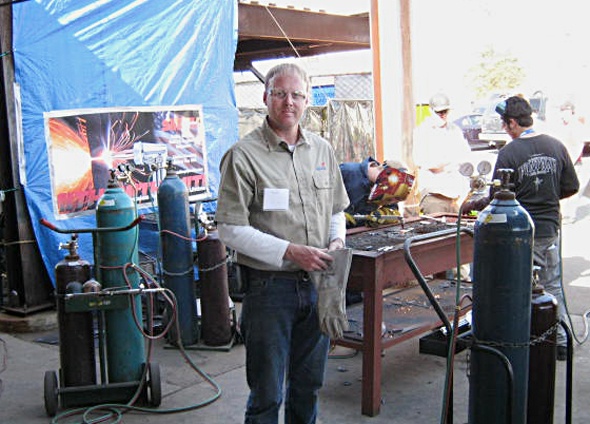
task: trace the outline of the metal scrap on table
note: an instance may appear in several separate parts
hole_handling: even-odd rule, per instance
[[[423,216],[420,221],[414,222],[412,227],[407,227],[403,228],[398,226],[381,228],[363,232],[348,236],[346,242],[347,247],[359,250],[365,251],[388,252],[402,247],[406,239],[414,236],[448,229],[448,228],[457,224],[448,222],[444,218],[436,218],[427,216]],[[468,226],[472,223],[465,223]]]

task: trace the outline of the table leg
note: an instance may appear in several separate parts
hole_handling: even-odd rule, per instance
[[[370,416],[375,416],[380,413],[381,398],[381,333],[383,302],[381,290],[369,285],[365,285],[363,303],[363,361],[362,384],[362,414]]]

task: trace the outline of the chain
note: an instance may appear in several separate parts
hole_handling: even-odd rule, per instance
[[[173,272],[167,271],[167,270],[162,268],[163,272],[165,275],[174,276],[183,276],[189,274],[190,272],[194,272],[194,270],[192,266],[190,266],[192,267],[183,272]]]
[[[225,256],[227,257],[222,261],[210,267],[206,268],[200,268],[199,267],[198,272],[202,273],[203,272],[208,272],[213,271],[221,267],[229,262],[230,262],[230,260],[229,256]],[[164,274],[166,274],[172,276],[182,276],[187,274],[193,271],[192,267],[185,271],[176,273],[167,271],[163,269]]]
[[[207,268],[199,268],[198,272],[208,272],[213,271],[221,267],[229,262],[230,262],[230,260],[229,256],[225,256],[227,257],[222,261],[219,263]]]
[[[529,342],[521,343],[513,343],[490,341],[485,341],[477,339],[473,335],[473,343],[493,347],[499,347],[520,348],[527,347],[539,344],[547,340],[548,337],[555,332],[556,332],[560,324],[557,322],[538,337],[532,337]]]
[[[512,347],[516,348],[532,346],[543,342],[552,334],[558,330],[560,323],[558,322],[544,332],[538,337],[534,337],[527,343],[507,343],[487,341],[478,340],[472,335],[473,338],[472,345],[478,344],[493,347]],[[469,380],[470,374],[471,365],[470,367],[471,357],[471,350],[467,351],[466,364],[466,375]]]

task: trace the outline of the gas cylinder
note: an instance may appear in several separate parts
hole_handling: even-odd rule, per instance
[[[527,423],[533,424],[553,424],[555,383],[556,357],[556,331],[550,331],[558,321],[557,300],[553,295],[545,291],[541,285],[535,285],[532,292],[531,331],[531,336],[533,340],[545,334],[543,340],[530,346],[530,352]]]
[[[141,326],[142,320],[141,301],[138,295],[131,298],[129,307],[122,309],[105,310],[105,316],[108,375],[109,383],[138,381],[141,377],[144,360],[144,339],[134,321],[131,308],[135,308],[135,313]],[[97,246],[95,246],[98,277],[103,289],[128,288],[122,268],[128,263],[138,263],[138,227],[136,226],[128,230],[108,232],[98,232],[96,238]],[[123,190],[118,183],[113,172],[103,196],[99,199],[96,211],[97,228],[111,227],[123,227],[129,225],[137,216],[134,202]],[[127,269],[127,278],[132,288],[139,288],[139,275],[131,269]]]
[[[166,176],[159,188],[157,193],[160,225],[164,280],[164,285],[174,293],[177,303],[177,314],[182,344],[186,346],[196,343],[198,338],[198,326],[194,285],[193,250],[192,243],[190,239],[191,231],[188,192],[187,188],[177,174],[171,163],[169,163]],[[168,341],[174,345],[177,341],[176,326],[172,326]]]
[[[472,329],[475,342],[495,348],[505,355],[511,363],[514,377],[514,395],[512,411],[507,411],[507,373],[502,361],[497,357],[485,351],[473,349],[471,353],[470,369],[469,422],[475,424],[503,424],[508,422],[508,414],[512,414],[512,424],[522,424],[526,423],[530,333],[532,258],[534,224],[528,212],[518,203],[513,192],[508,189],[512,170],[499,170],[502,177],[501,189],[497,191],[491,203],[479,215],[474,227],[474,269]]]
[[[91,275],[89,262],[80,258],[77,251],[77,236],[73,235],[68,243],[60,244],[60,249],[68,249],[68,254],[55,266],[57,301],[57,310],[61,377],[63,386],[68,387],[75,386],[92,385],[96,383],[96,369],[92,312],[74,312],[66,313],[64,295],[73,290],[71,283],[76,283],[80,285],[89,279]]]
[[[201,301],[202,328],[201,332],[203,341],[206,345],[219,346],[227,344],[231,341],[232,335],[230,316],[228,280],[226,261],[226,247],[219,239],[216,231],[211,231],[206,239],[198,243],[197,249],[198,253],[199,277]]]

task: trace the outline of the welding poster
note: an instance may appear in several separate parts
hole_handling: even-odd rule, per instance
[[[138,207],[155,206],[157,196],[157,188],[164,177],[167,161],[171,158],[179,176],[187,187],[191,202],[210,197],[207,181],[207,163],[202,105],[186,106],[90,109],[48,112],[44,114],[45,135],[47,146],[55,219],[62,219],[93,213],[98,201],[106,189],[111,169],[121,169],[131,176],[132,184],[121,184],[126,193],[137,200]]]

